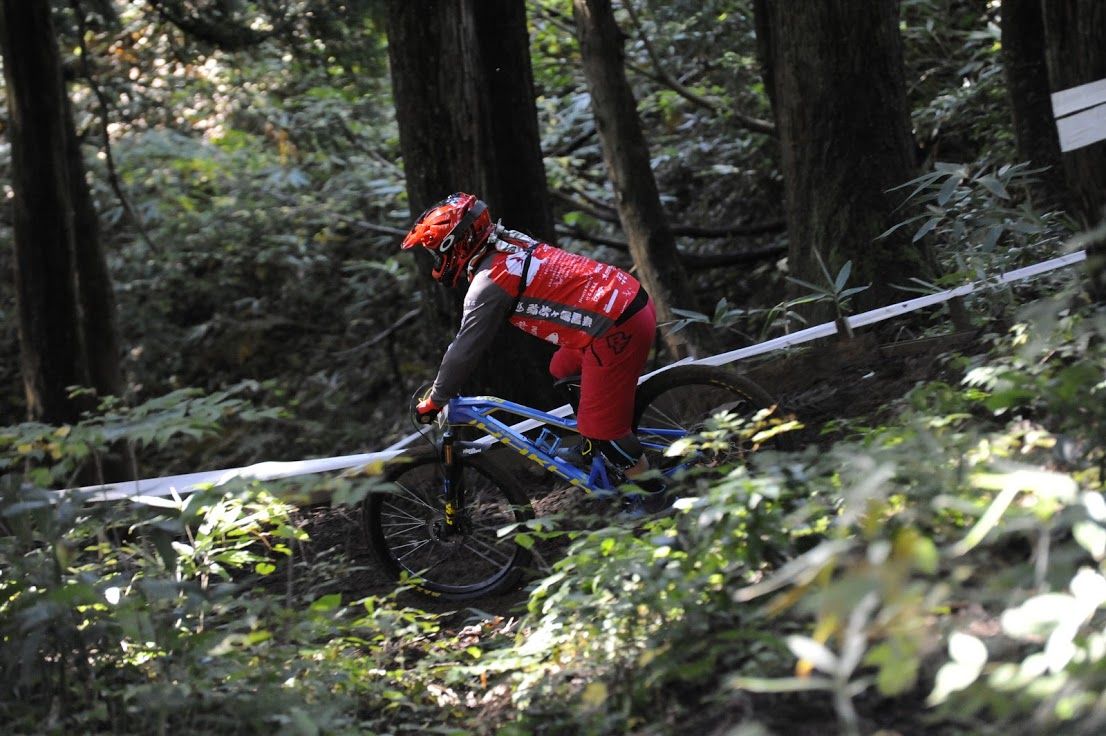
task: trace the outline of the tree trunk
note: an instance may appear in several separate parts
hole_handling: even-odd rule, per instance
[[[534,235],[550,237],[552,222],[539,141],[525,21],[525,6],[522,0],[464,0],[444,3],[392,1],[388,10],[389,55],[410,208],[413,216],[454,191],[468,191],[487,201],[494,218],[501,218],[508,227],[534,230]],[[548,378],[548,360],[553,348],[519,331],[504,326],[466,390],[486,392],[537,406],[547,406],[558,399]],[[456,323],[461,296],[449,301],[450,320]]]
[[[573,0],[574,15],[585,75],[592,98],[592,107],[600,139],[603,156],[613,188],[619,218],[628,241],[637,276],[655,301],[658,323],[673,320],[672,307],[696,309],[698,304],[677,252],[675,241],[663,209],[632,90],[626,79],[623,61],[623,38],[614,18],[610,0]],[[685,355],[688,349],[681,335],[666,335],[666,343],[675,356]]]
[[[389,57],[399,133],[411,211],[416,217],[426,207],[456,191],[468,191],[484,198],[492,187],[491,172],[485,164],[489,153],[485,134],[482,73],[476,46],[474,21],[470,0],[447,2],[393,0],[388,6]]]
[[[1056,126],[1051,105],[1041,4],[1040,0],[1003,0],[1001,8],[1001,39],[1008,93],[1019,154],[1035,168],[1048,167],[1036,176],[1039,181],[1031,188],[1034,205],[1042,210],[1068,203],[1068,196]]]
[[[1042,3],[1047,51],[1048,70],[1051,90],[1055,92],[1106,78],[1106,4],[1100,0],[1047,0]],[[1088,225],[1093,225],[1103,218],[1106,201],[1106,140],[1062,154],[1068,184],[1073,194],[1075,213]]]
[[[765,83],[772,91],[782,153],[781,164],[787,198],[786,208],[790,242],[788,264],[793,276],[815,284],[827,284],[815,254],[820,254],[832,276],[849,260],[854,266],[849,285],[872,285],[854,298],[858,311],[898,300],[903,293],[892,288],[926,272],[926,253],[903,229],[885,239],[876,238],[896,221],[892,212],[902,199],[902,192],[887,192],[914,177],[914,149],[905,89],[897,0],[762,0],[756,7],[768,17],[758,19],[757,27],[769,29],[762,41],[773,77]]]
[[[531,62],[525,3],[521,0],[478,0],[473,6],[481,61],[487,85],[487,101],[490,112],[489,130],[498,190],[485,193],[489,202],[511,227],[552,243],[556,243],[552,211],[541,148]]]
[[[0,0],[0,50],[3,54],[8,103],[12,157],[13,218],[15,249],[15,278],[18,307],[22,373],[30,418],[53,423],[73,422],[79,417],[80,405],[68,397],[68,387],[88,384],[88,375],[83,366],[74,249],[74,219],[68,170],[65,95],[59,54],[48,0]]]
[[[1086,292],[1095,303],[1106,304],[1106,224],[1099,226],[1097,237],[1087,247],[1086,277],[1085,282]]]
[[[774,0],[753,0],[754,26],[757,55],[766,92],[773,110],[776,106],[775,89],[775,72],[774,57],[770,19],[769,4]]]
[[[120,396],[123,392],[123,382],[120,370],[120,354],[113,285],[101,244],[99,220],[86,178],[86,171],[68,95],[62,95],[65,111],[66,147],[70,196],[74,212],[75,266],[78,287],[79,325],[84,351],[82,359],[86,366],[90,384],[101,397],[109,395]]]

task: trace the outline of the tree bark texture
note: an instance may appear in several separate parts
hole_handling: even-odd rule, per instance
[[[456,191],[467,191],[488,199],[493,188],[492,171],[486,164],[490,157],[487,130],[485,91],[476,43],[474,19],[470,0],[392,0],[388,5],[389,57],[401,148],[405,165],[406,183],[412,215],[416,216],[428,206]]]
[[[1051,105],[1041,0],[1003,0],[1001,8],[1001,39],[1008,93],[1019,154],[1035,168],[1048,167],[1036,176],[1038,183],[1032,187],[1033,202],[1040,210],[1062,205],[1067,206],[1069,201],[1057,131]]]
[[[1101,0],[1042,0],[1049,77],[1052,93],[1106,78],[1106,3]],[[1075,212],[1088,226],[1103,220],[1106,203],[1106,140],[1063,154],[1064,168],[1073,197]]]
[[[74,213],[74,263],[78,289],[79,317],[79,330],[84,348],[83,360],[86,366],[90,384],[100,396],[122,396],[124,386],[120,366],[120,349],[113,284],[101,243],[99,219],[86,178],[86,169],[78,137],[71,104],[67,94],[62,94],[65,111],[66,148],[70,197]]]
[[[620,221],[627,238],[637,277],[654,299],[659,323],[673,320],[672,307],[696,309],[698,304],[677,252],[675,240],[664,212],[651,163],[649,150],[641,125],[633,92],[625,76],[623,53],[623,37],[614,17],[610,0],[573,0],[574,15],[585,75],[589,89],[603,156],[612,185]],[[687,353],[683,339],[677,335],[665,337],[671,351],[677,356]]]
[[[773,76],[767,83],[772,92],[780,140],[790,246],[788,262],[792,276],[820,285],[827,282],[814,254],[819,252],[833,276],[849,260],[854,264],[850,286],[871,283],[870,288],[854,297],[857,310],[897,301],[903,293],[892,288],[926,272],[926,252],[920,244],[912,243],[905,228],[882,240],[876,238],[896,222],[893,210],[902,201],[903,193],[887,191],[914,177],[914,146],[905,89],[898,0],[761,0],[756,7],[768,17],[758,19],[757,28],[767,28],[767,37],[761,40]]]
[[[80,357],[84,354],[79,327],[78,285],[75,276],[74,225],[66,141],[65,92],[49,0],[0,0],[0,50],[3,54],[10,126],[8,133],[12,151],[13,224],[15,247],[15,271],[22,373],[30,418],[56,423],[76,421],[80,406],[68,397],[68,387],[89,383]]]
[[[766,92],[773,110],[776,106],[775,91],[775,72],[773,46],[771,35],[769,4],[774,0],[753,0],[754,25],[757,55]]]
[[[388,6],[389,56],[411,216],[456,190],[474,193],[488,203],[493,219],[502,218],[506,226],[525,230],[532,227],[534,236],[552,237],[552,219],[539,140],[523,0],[452,0],[445,2],[394,0]],[[551,347],[515,329],[502,328],[467,389],[493,394],[543,407],[557,400],[551,380],[546,380]],[[459,313],[460,293],[450,303],[450,319],[455,322]]]
[[[541,147],[527,24],[526,6],[524,0],[478,0],[474,5],[475,24],[481,62],[487,86],[491,147],[498,190],[487,194],[494,212],[500,212],[509,226],[555,244],[554,224]]]

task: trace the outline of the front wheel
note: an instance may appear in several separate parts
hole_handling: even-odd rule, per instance
[[[516,586],[530,558],[529,552],[515,541],[515,532],[500,534],[502,528],[532,519],[533,513],[527,497],[511,477],[484,457],[476,456],[464,460],[462,474],[465,491],[465,500],[456,529],[446,529],[445,518],[442,467],[436,454],[424,453],[399,462],[387,471],[385,479],[391,482],[391,488],[366,497],[363,508],[363,524],[378,558],[391,576],[398,579],[406,573],[422,592],[452,600],[465,600],[501,593]]]
[[[724,412],[746,419],[775,403],[765,391],[752,381],[724,367],[696,365],[685,365],[672,367],[646,380],[638,389],[635,407],[634,428],[646,451],[651,467],[659,469],[666,474],[671,474],[689,466],[718,466],[741,461],[750,450],[749,443],[733,438],[699,450],[691,459],[665,456],[665,452],[677,439],[702,431],[711,417]]]

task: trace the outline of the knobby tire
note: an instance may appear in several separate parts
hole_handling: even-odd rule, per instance
[[[702,430],[711,417],[721,412],[732,413],[746,419],[775,403],[770,395],[754,382],[730,369],[720,366],[684,365],[670,368],[649,378],[639,387],[635,403],[634,428],[646,448],[646,454],[652,467],[666,470],[677,464],[687,467],[687,461],[665,457],[664,448],[672,443],[665,438],[648,435],[649,427],[678,428],[690,434]],[[740,461],[751,449],[747,443],[733,442],[724,453],[701,453],[694,464],[720,466],[732,461]]]
[[[517,587],[524,569],[530,562],[530,552],[515,542],[513,533],[498,537],[497,531],[506,526],[532,519],[533,512],[527,496],[511,476],[485,456],[479,455],[463,458],[463,471],[466,488],[465,514],[471,527],[466,534],[445,538],[441,533],[444,510],[441,467],[436,453],[421,453],[393,464],[385,473],[390,489],[373,493],[364,501],[363,524],[376,555],[389,575],[398,581],[406,572],[420,592],[451,600],[467,600],[495,595]]]

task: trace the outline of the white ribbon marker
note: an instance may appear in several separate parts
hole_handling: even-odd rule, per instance
[[[381,451],[328,458],[285,462],[264,462],[244,467],[131,481],[110,485],[87,486],[74,490],[93,493],[91,501],[109,501],[125,499],[160,498],[186,494],[210,485],[218,486],[235,479],[272,480],[353,468],[391,459],[403,453],[403,449],[426,433],[429,428],[424,428],[403,438]],[[849,326],[853,328],[876,323],[965,295],[990,285],[1010,283],[1078,263],[1086,259],[1086,251],[1080,251],[1003,274],[993,280],[986,280],[879,308],[846,318]],[[639,382],[678,365],[694,364],[718,366],[836,334],[837,324],[828,322],[750,346],[696,360],[683,360],[642,376]],[[534,420],[527,420],[511,427],[518,432],[524,432],[542,425]],[[549,413],[563,417],[571,411],[565,404]],[[53,492],[59,495],[72,493],[74,488]],[[494,438],[486,437],[480,441],[490,443]]]

